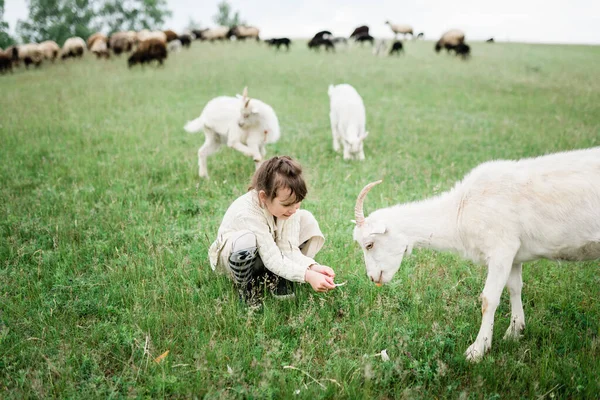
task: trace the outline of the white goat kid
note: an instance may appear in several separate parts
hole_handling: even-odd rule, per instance
[[[192,133],[203,130],[205,135],[205,141],[198,151],[199,177],[208,178],[207,163],[207,157],[217,151],[220,146],[224,144],[252,158],[257,169],[266,155],[265,144],[276,142],[280,136],[280,131],[277,117],[273,109],[268,105],[257,99],[249,99],[246,87],[242,96],[232,97],[223,96],[215,98],[209,101],[198,118],[187,123],[184,128],[187,132]]]
[[[474,169],[450,191],[426,200],[376,210],[365,219],[363,212],[363,202],[370,189],[381,181],[370,183],[361,191],[356,202],[354,238],[363,249],[367,273],[371,280],[380,283],[388,283],[399,268],[405,254],[410,254],[414,246],[454,251],[477,263],[487,264],[488,274],[482,294],[482,324],[476,340],[466,351],[467,361],[478,361],[491,347],[494,316],[503,289],[506,285],[510,294],[511,322],[504,339],[517,339],[526,325],[521,298],[522,280],[522,263],[542,258],[554,260],[577,261],[600,259],[600,147],[590,149],[571,151],[516,161],[493,161],[482,164]]]
[[[339,152],[341,142],[343,146],[343,156],[344,160],[356,159],[359,160],[364,160],[363,141],[369,135],[365,128],[366,116],[364,104],[361,97],[355,89],[349,84],[341,84],[336,86],[329,85],[328,92],[330,99],[330,117],[333,140],[333,145],[334,151]]]

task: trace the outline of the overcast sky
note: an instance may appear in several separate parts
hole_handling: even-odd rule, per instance
[[[391,37],[391,32],[385,21],[411,24],[416,32],[424,32],[427,39],[437,39],[446,29],[457,28],[465,30],[467,40],[481,40],[493,37],[501,41],[517,41],[555,43],[577,43],[600,44],[600,0],[572,0],[568,1],[546,0],[419,0],[406,3],[394,0],[230,0],[233,9],[240,11],[242,19],[260,28],[262,38],[278,36],[299,37],[308,37],[323,29],[331,30],[335,35],[348,36],[355,27],[364,24],[369,26],[374,37]],[[216,13],[218,0],[166,0],[173,14],[163,28],[179,31],[185,29],[191,17],[204,27],[213,26],[212,16]],[[24,0],[5,0],[5,18],[13,33],[18,19],[27,19],[28,10]]]

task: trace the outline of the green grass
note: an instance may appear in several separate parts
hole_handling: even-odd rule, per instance
[[[478,333],[481,313],[478,297],[484,285],[485,269],[453,255],[420,250],[407,259],[391,284],[378,289],[367,280],[361,251],[352,240],[353,207],[357,193],[369,181],[385,179],[367,199],[366,212],[395,203],[421,199],[448,188],[479,163],[490,159],[529,157],[560,150],[600,146],[600,47],[472,43],[473,58],[468,62],[435,53],[431,42],[407,42],[404,57],[376,59],[365,46],[330,54],[311,54],[303,43],[294,43],[291,53],[277,53],[255,43],[217,45],[195,42],[191,50],[170,56],[164,68],[127,69],[125,58],[97,61],[91,57],[0,77],[0,398],[174,397],[249,398],[596,398],[600,392],[600,273],[598,262],[574,263],[535,262],[525,265],[523,298],[527,327],[520,343],[502,341],[511,314],[506,293],[497,312],[492,350],[480,364],[469,365],[462,354]],[[349,284],[327,294],[314,293],[307,284],[300,287],[296,302],[282,303],[267,298],[262,312],[253,313],[239,303],[229,281],[211,272],[206,253],[229,203],[245,192],[254,168],[251,160],[227,148],[208,159],[211,180],[201,181],[197,175],[197,151],[204,137],[183,132],[185,122],[198,116],[209,98],[238,93],[248,84],[250,95],[271,104],[278,114],[282,130],[281,141],[267,148],[268,155],[290,154],[304,165],[310,192],[302,206],[315,214],[328,241],[317,260],[336,269],[338,280]],[[327,84],[349,82],[362,94],[367,110],[366,162],[346,162],[332,150],[328,111]],[[391,359],[388,363],[372,356],[385,348]],[[152,360],[169,349],[169,355],[159,364]]]

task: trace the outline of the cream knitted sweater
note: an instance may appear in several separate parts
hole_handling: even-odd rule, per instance
[[[216,269],[221,251],[232,233],[247,229],[256,235],[259,254],[266,268],[272,272],[290,281],[303,282],[306,270],[310,265],[316,263],[313,259],[304,255],[299,249],[300,244],[311,238],[320,240],[320,248],[325,239],[317,225],[302,225],[300,213],[295,214],[287,220],[280,219],[276,221],[266,208],[262,208],[256,190],[251,190],[234,201],[227,210],[224,216],[218,232],[217,238],[208,250],[212,269]]]

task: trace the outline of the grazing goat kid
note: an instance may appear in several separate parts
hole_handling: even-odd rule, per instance
[[[565,152],[516,161],[493,161],[484,163],[474,169],[450,191],[426,200],[376,210],[364,218],[363,202],[370,189],[381,181],[370,183],[360,193],[356,201],[354,237],[363,250],[367,273],[371,280],[380,284],[389,282],[398,270],[405,254],[409,255],[414,247],[454,251],[477,263],[487,264],[488,274],[482,294],[482,323],[475,342],[466,350],[467,361],[478,361],[491,348],[494,318],[504,286],[509,289],[511,308],[511,320],[504,339],[517,339],[526,325],[521,298],[522,280],[522,263],[543,258],[554,260],[575,261],[600,259],[600,147]]]
[[[204,130],[205,142],[198,152],[199,176],[208,179],[207,164],[207,157],[212,154],[223,144],[241,152],[245,155],[253,158],[257,169],[266,155],[265,144],[274,143],[280,138],[280,131],[277,117],[273,109],[265,103],[259,100],[249,98],[247,94],[247,88],[244,88],[243,95],[236,97],[220,96],[209,101],[198,118],[187,123],[184,128],[189,134]]]
[[[333,148],[337,153],[340,149],[340,141],[343,146],[343,156],[344,160],[356,159],[357,160],[364,160],[363,142],[369,133],[365,129],[366,115],[364,105],[361,97],[358,93],[351,85],[345,84],[334,86],[329,84],[328,93],[330,100],[330,117],[333,140]]]

